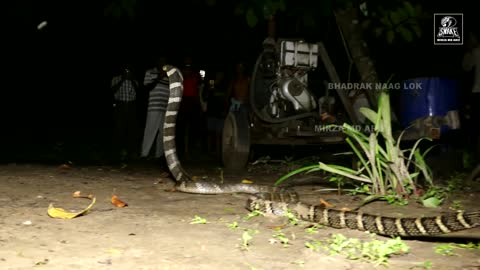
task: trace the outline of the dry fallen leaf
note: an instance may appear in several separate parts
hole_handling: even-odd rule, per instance
[[[321,205],[322,205],[326,208],[332,208],[335,206],[325,200],[321,198],[319,200]]]
[[[109,254],[119,254],[123,253],[123,251],[119,249],[111,248],[108,249],[104,251]]]
[[[88,207],[83,210],[79,212],[69,212],[65,210],[62,208],[57,208],[53,207],[53,204],[50,204],[47,212],[50,217],[55,218],[68,219],[72,219],[74,218],[85,214],[92,208],[96,201],[96,199],[93,195],[83,196],[81,195],[80,191],[77,191],[72,194],[74,198],[88,198],[92,200],[92,201]]]
[[[288,224],[281,224],[279,225],[273,225],[265,226],[268,228],[274,230],[280,230],[284,229],[287,225]]]
[[[79,191],[75,191],[77,192],[72,193],[72,196],[75,198],[84,198],[93,199],[93,195],[91,194],[90,194],[86,196],[80,193],[82,192]]]
[[[49,259],[44,259],[43,261],[39,261],[34,264],[37,266],[42,265],[46,265],[49,261]]]
[[[243,179],[242,182],[244,184],[251,184],[254,182],[248,179]]]
[[[159,179],[154,182],[155,186],[157,184],[159,184],[163,183],[163,180],[159,178]]]
[[[62,164],[58,166],[58,169],[61,170],[68,170],[72,168],[69,164]]]
[[[111,202],[111,203],[117,207],[121,208],[124,207],[128,206],[128,204],[119,199],[118,196],[114,195],[112,195]]]
[[[171,175],[170,174],[166,172],[162,172],[159,177],[162,178],[167,178]]]

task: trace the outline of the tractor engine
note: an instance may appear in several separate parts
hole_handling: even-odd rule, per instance
[[[270,60],[269,68],[273,76],[268,86],[268,103],[264,109],[269,116],[274,119],[278,119],[303,113],[311,112],[317,108],[317,100],[308,88],[308,72],[316,68],[318,60],[318,45],[305,43],[300,41],[283,41],[278,44],[280,44],[280,48],[275,51],[279,53],[275,66],[271,64],[272,60]]]

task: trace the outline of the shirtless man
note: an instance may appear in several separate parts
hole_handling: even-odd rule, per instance
[[[244,63],[240,62],[236,64],[236,72],[234,77],[229,86],[227,95],[230,99],[230,111],[237,111],[242,109],[246,109],[249,102],[249,98],[250,78],[246,73],[246,68]]]

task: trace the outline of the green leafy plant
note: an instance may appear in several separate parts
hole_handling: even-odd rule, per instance
[[[464,208],[461,201],[459,200],[455,200],[453,201],[452,202],[452,206],[449,208],[456,210],[462,210]]]
[[[311,250],[312,251],[318,251],[320,248],[324,246],[322,242],[318,240],[313,240],[315,241],[311,241],[305,242],[305,247]]]
[[[467,249],[475,249],[480,251],[480,242],[476,243],[476,244],[472,242],[469,242],[465,244],[460,243],[455,245],[458,246],[456,247]]]
[[[295,265],[296,265],[303,268],[305,263],[303,260],[297,260],[291,263]]]
[[[364,203],[379,199],[391,202],[401,201],[413,195],[418,195],[417,184],[419,175],[423,178],[429,186],[433,186],[432,175],[431,171],[424,159],[431,147],[422,154],[418,148],[421,141],[429,138],[418,139],[410,149],[401,149],[400,144],[403,131],[397,141],[392,134],[390,100],[388,91],[384,90],[380,93],[377,112],[364,107],[359,111],[370,121],[374,124],[374,131],[369,134],[364,133],[345,122],[342,129],[347,136],[346,141],[359,161],[360,166],[356,170],[348,167],[332,164],[327,164],[320,162],[318,164],[302,167],[287,174],[278,179],[275,184],[277,185],[294,175],[304,172],[311,172],[321,170],[356,181],[369,187],[361,189],[370,195],[365,199]]]
[[[299,219],[294,215],[296,214],[292,213],[289,209],[286,214],[287,219],[288,218],[290,225],[293,225],[294,226],[299,224]]]
[[[207,220],[207,219],[200,217],[196,215],[195,216],[195,217],[191,219],[190,225],[191,224],[204,224],[208,223]]]
[[[431,269],[433,267],[433,263],[432,262],[427,260],[428,261],[425,261],[422,265],[423,268],[426,269]]]
[[[440,244],[435,246],[435,253],[446,256],[454,256],[456,255],[454,252],[455,245],[451,243],[448,243],[444,244]]]
[[[421,5],[414,5],[408,1],[402,1],[395,3],[386,3],[386,5],[374,5],[369,6],[371,9],[371,18],[373,22],[375,35],[380,38],[381,37],[385,39],[388,44],[392,44],[395,41],[410,43],[422,37],[422,30],[420,26],[421,21],[423,18],[423,14]]]
[[[250,242],[253,238],[253,235],[258,234],[259,232],[258,230],[250,229],[246,229],[243,233],[241,239],[242,245],[241,243],[241,248],[245,250],[248,250],[249,244],[250,246]]]
[[[238,16],[245,16],[246,23],[251,27],[255,27],[258,23],[260,19],[267,19],[279,12],[284,12],[286,9],[286,0],[261,0],[263,1],[245,0],[247,1],[242,1],[236,4],[234,14]]]
[[[239,222],[235,221],[234,222],[227,224],[227,227],[233,230],[236,229],[240,228],[239,227],[238,223]]]
[[[265,214],[262,212],[258,210],[256,210],[249,212],[244,218],[243,216],[243,220],[250,220],[252,218],[260,216],[264,216]]]
[[[456,249],[460,249],[458,248],[465,249],[475,249],[480,250],[480,243],[476,244],[472,242],[469,242],[465,244],[449,243],[439,244],[435,246],[435,253],[438,254],[446,256],[454,256],[458,255],[453,251]]]
[[[289,239],[282,231],[278,230],[273,234],[273,240],[272,238],[271,242],[277,242],[277,241],[281,243],[284,247],[290,246]]]
[[[338,194],[339,195],[340,195],[342,188],[343,185],[345,184],[344,177],[340,175],[332,175],[329,177],[329,181],[337,184]]]
[[[224,172],[222,168],[217,168],[217,169],[219,172],[220,183],[223,184],[224,182]]]
[[[453,174],[447,182],[447,184],[442,186],[431,186],[420,198],[423,205],[427,207],[436,207],[439,205],[452,194],[460,190],[462,184],[462,180],[465,176],[457,174]],[[461,205],[459,201],[454,201],[452,207],[456,209],[461,209]]]
[[[332,255],[342,255],[352,260],[364,260],[375,264],[376,265],[388,265],[388,259],[393,255],[404,254],[409,252],[409,246],[399,238],[390,239],[385,241],[374,239],[370,241],[365,241],[355,238],[348,238],[341,234],[333,234],[330,239],[323,242],[319,241],[314,241],[306,242],[305,246],[313,251],[317,251],[321,247]],[[373,237],[376,235],[372,234],[370,235]]]
[[[323,228],[323,226],[319,224],[314,224],[310,226],[305,229],[305,232],[311,234],[317,234],[319,229]]]

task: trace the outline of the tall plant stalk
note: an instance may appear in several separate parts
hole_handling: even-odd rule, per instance
[[[424,160],[424,154],[421,154],[418,148],[420,141],[427,138],[422,138],[417,141],[412,148],[403,150],[400,146],[401,139],[403,132],[397,140],[394,138],[391,124],[391,111],[389,94],[387,90],[382,90],[379,96],[377,111],[376,112],[369,108],[361,108],[360,111],[368,120],[374,124],[374,131],[369,134],[365,134],[347,123],[343,123],[343,130],[347,137],[346,141],[359,161],[361,166],[357,170],[333,164],[327,164],[320,162],[316,165],[313,165],[298,169],[284,176],[277,180],[276,185],[277,185],[294,175],[301,172],[309,172],[321,170],[362,182],[364,184],[370,185],[371,189],[371,195],[383,197],[393,194],[401,199],[417,193],[417,179],[421,174],[427,181],[427,183],[432,184],[431,172]]]

